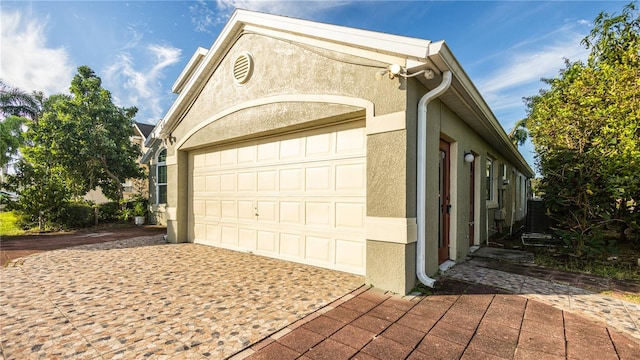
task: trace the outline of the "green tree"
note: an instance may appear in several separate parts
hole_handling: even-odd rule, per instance
[[[18,88],[11,87],[0,80],[0,183],[4,182],[9,164],[19,153],[19,148],[24,144],[23,132],[30,121],[36,121],[41,114],[45,98],[43,92],[35,92],[29,94]]]
[[[514,128],[509,132],[508,136],[511,142],[516,146],[522,146],[526,141],[528,137],[529,133],[527,129],[527,125],[526,118],[518,121],[514,124]]]
[[[78,187],[76,191],[82,194],[99,186],[108,198],[119,201],[123,198],[122,182],[127,179],[144,177],[143,169],[136,163],[141,151],[132,142],[134,117],[137,111],[136,107],[122,108],[113,104],[110,92],[101,86],[101,80],[88,66],[80,66],[71,83],[71,97],[60,96],[52,100],[50,106],[44,113],[39,123],[30,128],[29,136],[42,154],[34,157],[47,158],[63,168]]]
[[[4,118],[11,115],[15,116],[24,117],[33,120],[37,119],[41,115],[42,105],[45,100],[44,94],[41,92],[34,92],[30,94],[20,89],[9,86],[0,80],[0,113]]]
[[[550,87],[527,99],[528,115],[526,120],[537,154],[537,165],[543,177],[541,187],[550,210],[558,225],[558,232],[578,255],[592,255],[605,250],[610,243],[603,236],[605,230],[617,230],[621,238],[633,233],[634,238],[638,241],[640,186],[640,39],[640,18],[633,2],[625,7],[620,15],[602,13],[595,19],[593,31],[581,42],[591,51],[587,63],[565,61],[565,66],[556,78],[542,80]]]

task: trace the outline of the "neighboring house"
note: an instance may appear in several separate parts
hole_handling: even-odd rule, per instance
[[[210,49],[198,49],[172,88],[179,95],[146,143],[150,148],[143,160],[151,165],[153,210],[162,214],[170,241],[200,243],[365,275],[367,284],[405,294],[415,286],[417,279],[430,286],[437,271],[465,258],[473,247],[487,241],[489,235],[525,217],[529,177],[534,175],[446,44],[247,11],[237,9]]]
[[[123,184],[123,197],[126,199],[139,194],[145,197],[149,197],[149,188],[147,179],[127,179]],[[140,147],[141,153],[144,155],[148,150],[145,144],[148,138],[156,126],[139,122],[135,122],[133,127],[134,129],[134,136],[131,137],[131,141]],[[112,201],[105,197],[104,195],[99,187],[90,191],[84,196],[85,200],[91,201],[98,204]],[[148,170],[148,165],[142,163],[141,159],[139,160],[141,166]]]

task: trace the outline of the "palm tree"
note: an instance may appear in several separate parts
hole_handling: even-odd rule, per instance
[[[30,94],[18,88],[11,87],[0,80],[0,183],[4,182],[4,177],[7,173],[9,164],[14,157],[19,154],[19,147],[23,145],[23,139],[22,134],[28,121],[37,122],[42,113],[46,98],[42,92],[34,92]]]
[[[44,104],[46,100],[43,92],[35,91],[30,94],[18,88],[12,87],[0,80],[0,115],[4,118],[11,115],[27,118],[36,121],[42,114]]]
[[[515,123],[514,128],[509,132],[508,136],[510,140],[516,147],[521,146],[525,143],[528,137],[528,129],[526,128],[527,124],[526,118],[520,120]]]

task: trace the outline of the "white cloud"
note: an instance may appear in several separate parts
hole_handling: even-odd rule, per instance
[[[486,76],[477,81],[478,87],[493,110],[501,110],[522,107],[522,98],[534,95],[545,85],[539,79],[555,77],[564,66],[565,58],[571,61],[584,60],[588,57],[588,51],[580,43],[585,34],[578,32],[571,26],[566,26],[536,39],[526,41],[511,47],[492,59],[493,71],[488,72]],[[575,23],[582,26],[582,23]]]
[[[218,25],[225,23],[236,8],[241,9],[257,11],[271,14],[295,17],[308,19],[312,19],[322,11],[342,6],[349,3],[348,1],[305,1],[279,0],[275,1],[253,0],[217,0],[213,1],[197,0],[193,5],[189,7],[191,14],[191,19],[196,31],[203,32],[211,32],[212,28]]]
[[[105,70],[105,83],[113,90],[114,102],[121,106],[135,106],[139,108],[138,119],[155,122],[162,116],[167,98],[167,94],[163,94],[163,87],[161,81],[164,77],[164,71],[169,67],[179,62],[181,55],[181,50],[174,47],[155,44],[146,45],[144,54],[148,57],[144,60],[148,65],[138,66],[129,52],[123,52],[117,55],[115,62]]]
[[[46,19],[32,18],[26,21],[20,11],[10,12],[4,11],[0,14],[1,32],[0,77],[6,83],[11,86],[17,87],[25,91],[42,91],[48,95],[55,93],[67,93],[76,66],[71,65],[67,50],[63,48],[52,48],[47,46],[46,25]]]

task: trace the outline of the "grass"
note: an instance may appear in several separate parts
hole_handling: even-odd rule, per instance
[[[5,236],[20,235],[26,232],[17,226],[18,217],[15,213],[11,211],[5,212],[0,212],[0,236]]]
[[[582,273],[616,279],[621,279],[640,280],[640,268],[637,261],[640,259],[640,251],[632,246],[620,246],[620,252],[610,259],[610,256],[603,255],[603,256],[591,258],[578,258],[554,249],[541,248],[533,249],[536,263],[543,266],[562,270],[572,272]]]
[[[612,291],[603,291],[605,292],[601,292],[601,294],[613,297],[620,298],[623,300],[640,304],[640,294],[621,293],[617,293]]]

